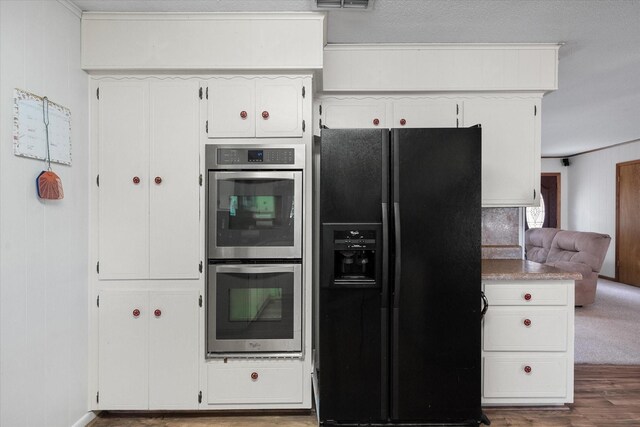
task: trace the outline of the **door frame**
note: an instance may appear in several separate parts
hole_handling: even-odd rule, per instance
[[[619,247],[620,225],[620,169],[621,167],[640,163],[640,159],[636,160],[617,163],[616,166],[616,213],[615,250],[615,281],[619,283]]]
[[[556,228],[561,228],[561,207],[562,209],[561,202],[561,176],[562,174],[558,172],[543,172],[540,176],[552,176],[556,177],[556,191],[557,189],[556,196]]]

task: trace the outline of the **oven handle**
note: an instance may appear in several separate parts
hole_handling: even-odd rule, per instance
[[[285,265],[271,266],[261,266],[253,265],[249,266],[245,265],[215,265],[215,271],[219,273],[238,273],[261,274],[270,273],[291,272],[295,272],[299,265],[291,265],[283,264]]]
[[[219,180],[242,179],[297,179],[301,178],[302,172],[298,171],[225,171],[210,171],[210,173],[214,179]]]

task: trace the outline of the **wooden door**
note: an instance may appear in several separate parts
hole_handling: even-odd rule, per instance
[[[322,103],[322,113],[321,118],[323,125],[331,129],[356,128],[387,128],[386,113],[386,106],[383,101],[375,100],[348,100],[346,101],[339,101],[335,103],[330,101],[326,101]]]
[[[149,119],[148,82],[102,82],[99,88],[98,114],[99,174],[99,244],[100,279],[141,279],[148,278],[149,268],[148,246],[149,242],[148,206],[149,194]]]
[[[548,228],[559,228],[561,223],[560,220],[561,197],[560,178],[560,173],[542,173],[540,189],[541,195],[544,199],[545,211],[545,217],[543,227]]]
[[[103,291],[99,293],[100,303],[98,310],[99,325],[98,376],[99,409],[148,409],[148,331],[149,323],[148,292],[118,291]]]
[[[256,110],[255,114],[256,126],[256,137],[301,137],[303,133],[302,126],[302,80],[298,78],[294,79],[283,77],[278,78],[265,78],[256,80]]]
[[[537,133],[539,129],[539,117],[537,113],[540,109],[539,101],[530,99],[473,99],[464,102],[464,127],[480,124],[482,128],[482,206],[535,206],[539,205],[540,165],[539,143]]]
[[[199,292],[195,290],[186,291],[159,291],[150,293],[149,332],[149,409],[198,409],[198,365],[199,358],[198,345],[199,303],[198,305]]]
[[[395,102],[393,108],[393,122],[390,127],[395,128],[454,128],[458,126],[457,115],[459,108],[458,104],[455,100],[445,99],[440,100],[432,99],[421,100],[408,100]]]
[[[616,254],[616,281],[640,287],[640,214],[640,191],[640,160],[634,161],[617,164],[617,201]]]
[[[199,238],[199,103],[198,95],[199,85],[197,81],[167,81],[150,83],[150,131],[151,137],[149,211],[149,277],[153,279],[170,279],[199,278],[198,264],[200,259]]]
[[[255,84],[254,80],[243,78],[215,78],[208,81],[208,138],[247,138],[255,136]]]

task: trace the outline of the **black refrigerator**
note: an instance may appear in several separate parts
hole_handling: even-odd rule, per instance
[[[319,417],[322,425],[477,425],[481,422],[488,423],[481,410],[481,348],[481,128],[445,129],[323,129],[320,141],[320,259],[316,375],[319,392]]]

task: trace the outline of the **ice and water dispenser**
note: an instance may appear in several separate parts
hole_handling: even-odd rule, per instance
[[[329,268],[323,268],[322,287],[345,287],[352,288],[369,287],[373,288],[380,287],[381,269],[381,228],[379,224],[323,224],[323,264]]]

